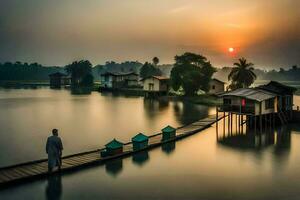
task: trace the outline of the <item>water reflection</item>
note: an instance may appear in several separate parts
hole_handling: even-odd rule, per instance
[[[155,117],[157,112],[161,112],[166,111],[169,105],[169,101],[165,99],[150,99],[144,98],[144,106],[145,112],[149,118],[151,118]]]
[[[231,147],[237,149],[254,149],[258,150],[263,149],[270,146],[274,146],[277,151],[279,152],[290,148],[291,140],[291,130],[286,128],[286,126],[283,126],[269,131],[261,133],[256,133],[253,131],[246,131],[245,133],[237,132],[233,132],[229,134],[226,134],[221,137],[218,138],[218,143],[225,146]]]
[[[132,160],[133,163],[138,165],[141,166],[147,163],[148,160],[149,162],[149,155],[148,151],[143,151],[139,152],[135,154],[134,155],[133,153]]]
[[[208,116],[209,114],[209,107],[207,106],[201,105],[197,105],[187,102],[182,102],[176,101],[173,103],[173,107],[176,118],[179,121],[183,124],[189,124],[195,121],[195,119],[202,119]]]
[[[169,155],[174,152],[176,146],[176,142],[175,141],[171,141],[173,142],[170,142],[162,144],[161,148],[163,152],[167,154],[168,155]]]
[[[123,159],[119,158],[121,159],[116,159],[108,161],[105,164],[105,169],[107,173],[108,174],[112,176],[112,177],[116,177],[120,174],[123,169]]]
[[[48,177],[47,182],[46,191],[45,189],[46,199],[49,200],[60,200],[62,195],[62,185],[61,176],[56,174],[53,175]]]
[[[87,95],[91,94],[92,90],[92,88],[90,87],[71,87],[71,94],[74,95]]]

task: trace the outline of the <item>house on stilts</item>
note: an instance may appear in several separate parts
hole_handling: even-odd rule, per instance
[[[235,116],[235,121],[239,130],[242,129],[242,130],[245,124],[247,129],[253,129],[256,131],[257,129],[261,130],[268,125],[273,126],[278,123],[285,124],[289,122],[292,118],[293,108],[293,95],[297,88],[290,87],[274,81],[271,81],[270,83],[253,88],[242,88],[230,91],[224,93],[219,95],[223,103],[217,107],[217,118],[220,111],[224,116],[228,116],[228,131],[232,130],[232,124]]]

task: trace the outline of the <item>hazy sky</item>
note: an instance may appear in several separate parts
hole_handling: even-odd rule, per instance
[[[64,65],[76,59],[89,59],[94,65],[110,60],[118,61],[135,60],[143,62],[151,60],[153,56],[158,56],[162,63],[173,63],[175,55],[190,51],[205,55],[216,66],[230,65],[238,57],[244,56],[260,67],[286,67],[300,63],[300,0],[295,0],[0,0],[0,62],[8,61],[37,62],[47,65]],[[235,53],[228,53],[229,46],[235,48]]]

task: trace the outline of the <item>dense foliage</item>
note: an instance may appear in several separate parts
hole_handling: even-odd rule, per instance
[[[187,52],[179,56],[175,56],[175,63],[173,68],[171,71],[171,85],[174,90],[177,91],[182,87],[187,96],[193,95],[200,89],[204,91],[209,91],[209,83],[213,74],[216,70],[211,64],[204,56],[192,53]]]
[[[93,84],[92,65],[88,60],[82,60],[78,61],[74,61],[74,62],[70,64],[65,66],[65,69],[67,73],[71,75],[71,80],[72,86],[90,86]]]
[[[49,76],[48,75],[55,72],[62,71],[62,68],[58,67],[45,67],[37,63],[30,63],[32,64],[17,62],[14,63],[8,62],[4,63],[0,63],[0,80],[16,81],[17,80],[48,80]]]
[[[235,68],[234,66],[228,76],[228,80],[231,80],[230,89],[242,88],[246,88],[253,84],[256,79],[256,75],[254,72],[253,63],[248,63],[246,59],[244,58],[239,59],[239,62],[235,63],[234,64]]]
[[[142,78],[146,78],[152,76],[158,76],[162,75],[162,73],[160,69],[153,64],[147,62],[141,67],[140,72],[140,77]]]

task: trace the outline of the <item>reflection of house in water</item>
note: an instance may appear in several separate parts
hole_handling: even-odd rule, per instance
[[[157,110],[161,111],[167,108],[169,104],[169,101],[166,99],[149,99],[145,98],[144,101],[144,107],[146,110],[150,112],[153,111],[157,112]]]
[[[140,166],[144,165],[149,159],[149,156],[148,151],[143,151],[133,154],[132,159],[133,163],[134,163]]]
[[[150,99],[144,98],[144,107],[145,113],[149,118],[153,118],[157,116],[157,112],[159,111],[160,113],[164,111],[168,111],[167,110],[169,103],[169,101],[168,100],[160,99]]]
[[[175,101],[177,102],[173,102],[173,107],[175,116],[178,121],[182,124],[189,124],[194,122],[197,120],[202,119],[208,116],[209,112],[209,107],[205,105],[196,105],[192,103],[188,102],[183,102]]]
[[[286,153],[286,150],[289,150],[291,145],[291,129],[289,127],[285,126],[281,126],[281,127],[277,129],[276,140],[275,150],[274,153],[278,155],[280,154],[284,154],[285,151]]]
[[[114,177],[115,177],[122,171],[123,167],[123,160],[121,159],[112,159],[114,160],[107,161],[105,164],[105,166],[106,172]]]
[[[240,133],[228,134],[218,139],[218,143],[223,145],[229,147],[236,149],[263,149],[270,146],[274,146],[275,153],[283,150],[285,151],[289,149],[290,148],[291,140],[291,130],[288,129],[283,126],[276,129],[269,130],[265,132],[257,134],[256,135],[253,131],[249,131],[245,133]]]
[[[241,149],[251,149],[258,148],[256,149],[263,148],[264,148],[274,144],[274,133],[258,134],[250,133],[245,134],[227,135],[226,136],[218,140],[219,143],[229,147]]]
[[[48,182],[46,188],[45,195],[46,193],[46,199],[49,200],[57,200],[61,199],[62,191],[62,185],[61,176],[59,175],[52,175],[48,177]]]
[[[162,151],[169,155],[170,154],[173,152],[174,152],[176,146],[176,142],[175,141],[171,141],[173,142],[170,142],[162,144]]]

